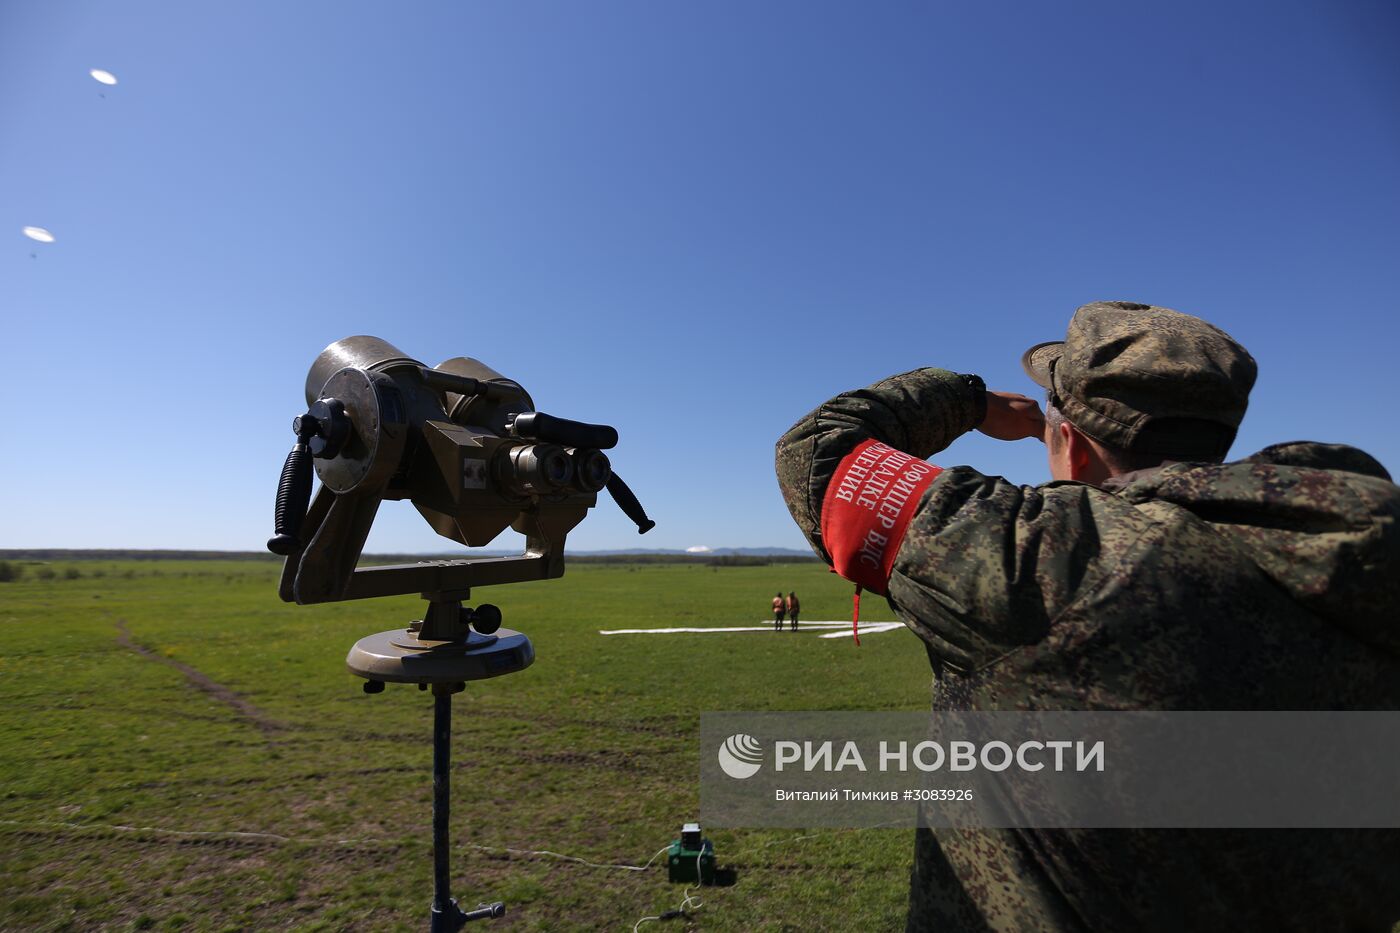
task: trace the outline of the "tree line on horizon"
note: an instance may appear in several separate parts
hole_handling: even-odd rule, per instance
[[[11,582],[24,576],[27,565],[37,565],[33,575],[40,579],[51,579],[61,574],[72,580],[82,574],[75,567],[65,567],[59,572],[48,566],[51,562],[116,561],[227,561],[280,562],[282,558],[268,553],[255,551],[144,550],[131,549],[0,549],[0,582]],[[614,554],[567,554],[568,563],[614,565],[637,564],[689,564],[716,567],[742,567],[815,562],[817,556],[808,554],[750,554],[618,553]],[[380,554],[364,556],[361,563],[366,566],[456,558],[463,555]]]

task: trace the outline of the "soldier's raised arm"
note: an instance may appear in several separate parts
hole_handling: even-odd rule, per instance
[[[980,377],[960,375],[946,370],[929,368],[893,376],[864,389],[844,393],[826,402],[799,420],[777,443],[776,466],[780,486],[793,518],[821,557],[832,560],[821,539],[821,508],[826,489],[839,463],[861,443],[873,439],[922,459],[932,456],[981,422],[986,412],[986,390]]]
[[[1053,611],[1096,569],[1092,489],[1080,484],[1025,488],[963,466],[945,470],[924,461],[979,424],[996,437],[1015,432],[1017,398],[1039,412],[1030,400],[987,393],[980,378],[932,368],[908,372],[831,399],[797,422],[776,444],[777,476],[790,512],[816,551],[842,576],[888,598],[898,613],[942,661],[956,669],[975,669],[1043,636]]]

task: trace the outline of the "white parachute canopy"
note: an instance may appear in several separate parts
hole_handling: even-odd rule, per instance
[[[102,69],[92,69],[89,73],[92,78],[98,82],[105,85],[112,86],[118,83],[117,78],[111,73]]]
[[[55,242],[55,238],[50,231],[44,228],[35,226],[26,226],[22,228],[22,233],[27,237],[33,240],[43,243],[51,243]]]

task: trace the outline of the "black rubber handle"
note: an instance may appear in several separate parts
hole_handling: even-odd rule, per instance
[[[272,553],[284,556],[289,555],[300,549],[299,532],[308,508],[312,483],[311,477],[313,457],[306,443],[299,438],[288,455],[283,468],[278,488],[275,509],[275,534],[266,544]]]
[[[611,449],[618,444],[618,432],[612,426],[591,424],[557,417],[540,412],[525,412],[516,415],[511,424],[511,433],[517,437],[545,441],[568,447]]]
[[[618,505],[627,516],[637,524],[639,534],[644,534],[653,528],[656,523],[648,518],[642,506],[630,489],[614,471],[605,486]]]

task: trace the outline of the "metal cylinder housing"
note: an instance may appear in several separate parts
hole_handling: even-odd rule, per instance
[[[360,335],[345,338],[328,345],[317,357],[308,373],[305,385],[305,393],[308,406],[317,401],[325,384],[330,377],[343,368],[351,367],[369,372],[388,372],[400,368],[416,368],[424,365],[386,341],[376,337]]]

